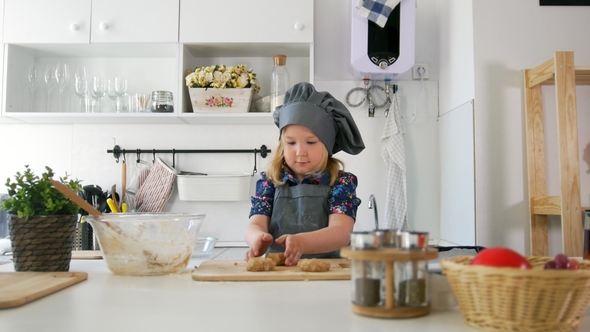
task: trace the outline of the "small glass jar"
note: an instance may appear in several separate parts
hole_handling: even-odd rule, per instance
[[[166,113],[174,111],[173,96],[172,92],[166,91],[153,91],[151,95],[150,103],[149,104],[149,108],[150,112],[157,112],[159,113],[164,112]]]
[[[351,277],[353,282],[352,287],[352,302],[357,305],[367,307],[379,306],[383,305],[383,301],[384,297],[382,283],[384,279],[384,261],[379,261],[363,260],[353,259],[351,263]],[[353,232],[351,235],[351,246],[352,250],[376,250],[380,249],[382,232]]]
[[[394,282],[396,291],[396,305],[402,307],[423,307],[428,306],[430,301],[429,294],[429,285],[428,264],[428,260],[411,260],[409,261],[396,261],[394,264],[395,278]],[[402,250],[426,250],[428,243],[428,232],[398,232],[399,248]]]

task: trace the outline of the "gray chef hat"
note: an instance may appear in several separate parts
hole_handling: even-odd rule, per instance
[[[343,151],[353,155],[360,153],[365,147],[360,133],[353,118],[348,110],[344,105],[327,92],[322,92],[316,91],[315,87],[309,83],[303,82],[295,85],[288,90],[285,95],[283,105],[276,108],[273,117],[275,123],[282,133],[282,129],[286,126],[292,124],[304,125],[314,132],[326,147],[330,156],[342,150]]]

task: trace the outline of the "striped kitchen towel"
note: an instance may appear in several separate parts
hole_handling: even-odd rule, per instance
[[[161,212],[164,206],[170,197],[172,193],[177,174],[178,172],[173,168],[167,164],[159,157],[144,182],[137,191],[135,199],[136,211],[139,212]]]
[[[356,5],[359,10],[359,15],[370,20],[374,22],[382,28],[384,27],[387,22],[389,16],[395,7],[399,4],[401,0],[359,0]]]

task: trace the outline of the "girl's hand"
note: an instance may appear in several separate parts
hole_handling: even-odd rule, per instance
[[[273,238],[271,234],[267,233],[262,233],[259,238],[257,238],[253,245],[249,249],[246,253],[245,261],[247,261],[251,258],[260,256],[264,254],[273,242]]]
[[[285,247],[284,256],[285,254],[285,265],[292,266],[297,265],[300,258],[304,252],[304,248],[303,243],[297,236],[290,234],[284,234],[275,240],[276,243]]]

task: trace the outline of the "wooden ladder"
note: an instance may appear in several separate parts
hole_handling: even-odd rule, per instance
[[[576,99],[576,84],[590,85],[590,67],[574,67],[574,53],[559,51],[553,58],[534,68],[524,70],[526,138],[529,201],[530,207],[530,243],[531,255],[549,256],[547,215],[561,215],[562,252],[570,257],[582,257],[583,235],[582,215],[584,209],[581,205],[577,110]],[[545,145],[544,143],[542,85],[554,85],[556,90],[559,164],[560,196],[547,196],[546,187]]]

